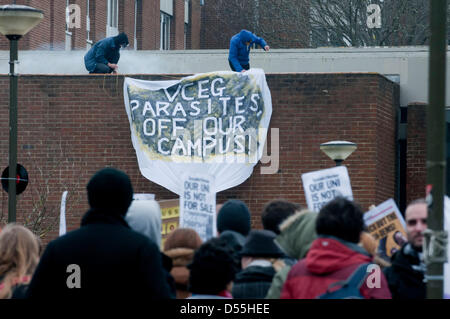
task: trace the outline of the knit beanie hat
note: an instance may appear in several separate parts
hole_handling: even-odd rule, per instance
[[[97,210],[113,215],[125,215],[131,203],[133,196],[133,190],[131,182],[128,176],[122,171],[112,168],[106,168],[99,171],[92,177],[87,186],[88,201],[91,208]]]
[[[277,245],[274,241],[277,235],[273,232],[268,230],[251,230],[247,238],[243,248],[239,255],[243,256],[256,257],[279,258],[285,255],[281,249]]]
[[[120,33],[120,34],[114,37],[114,42],[116,46],[127,45],[129,44],[128,38],[126,34],[124,33]]]
[[[235,231],[245,236],[249,233],[251,226],[249,209],[245,203],[239,200],[230,200],[223,204],[223,205],[219,211],[217,218],[217,229],[220,233],[226,230],[230,230]]]

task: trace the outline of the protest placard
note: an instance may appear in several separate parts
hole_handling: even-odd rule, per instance
[[[170,233],[179,227],[179,199],[173,199],[169,200],[159,200],[158,203],[161,209],[161,216],[162,220],[161,227],[162,227],[161,232],[162,237],[161,244],[161,250],[163,250],[164,245],[165,241]]]
[[[216,195],[214,185],[214,177],[208,174],[204,174],[192,176],[191,174],[184,174],[182,179],[184,187],[183,193],[180,199],[180,227],[191,228],[196,230],[203,242],[215,236],[216,236]]]
[[[310,210],[318,212],[324,205],[336,197],[341,196],[353,201],[353,196],[349,177],[347,169],[344,165],[332,168],[302,174],[302,182],[309,211]]]
[[[370,234],[377,240],[378,246],[378,255],[388,261],[390,261],[390,257],[398,250],[400,249],[403,244],[407,242],[406,227],[405,221],[393,199],[389,199],[364,214],[364,221]]]

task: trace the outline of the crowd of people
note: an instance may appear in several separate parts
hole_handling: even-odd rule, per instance
[[[377,242],[366,230],[361,209],[358,204],[341,197],[333,199],[317,213],[303,209],[300,205],[283,200],[275,200],[268,203],[261,214],[262,229],[251,229],[251,212],[245,202],[235,199],[226,201],[223,205],[218,205],[217,220],[217,236],[203,242],[195,229],[179,228],[171,232],[161,246],[161,209],[155,200],[133,200],[133,188],[129,177],[122,171],[112,168],[105,168],[95,173],[87,185],[89,209],[82,218],[80,227],[50,242],[43,251],[41,242],[30,230],[18,224],[7,224],[0,232],[0,298],[108,298],[121,294],[122,298],[141,299],[301,299],[332,298],[339,295],[346,298],[381,299],[422,299],[427,296],[424,280],[425,267],[422,256],[423,232],[426,228],[427,206],[425,200],[417,200],[409,204],[405,213],[408,240],[392,257],[390,262],[377,257]],[[354,282],[359,283],[351,295],[343,289]]]

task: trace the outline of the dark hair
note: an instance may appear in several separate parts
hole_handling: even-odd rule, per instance
[[[216,295],[225,289],[228,284],[233,281],[237,270],[232,256],[232,252],[230,248],[224,240],[220,238],[212,238],[201,245],[199,249],[195,253],[192,262],[187,266],[190,271],[189,278],[188,290],[193,293],[200,294]]]
[[[360,207],[355,203],[342,197],[337,197],[325,205],[319,212],[316,222],[316,231],[318,235],[330,235],[350,242],[357,243],[360,241],[360,235],[364,228],[363,213]]]
[[[293,203],[283,200],[276,200],[270,202],[265,206],[261,215],[262,224],[264,229],[273,231],[277,234],[280,234],[279,226],[286,218],[292,215],[297,211],[301,211],[301,207],[299,204]]]

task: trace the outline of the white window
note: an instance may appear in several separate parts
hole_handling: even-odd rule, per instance
[[[108,0],[107,5],[107,20],[106,35],[107,37],[114,36],[118,34],[118,0]]]
[[[169,50],[170,48],[170,30],[171,16],[165,13],[161,12],[160,17],[160,50]]]

